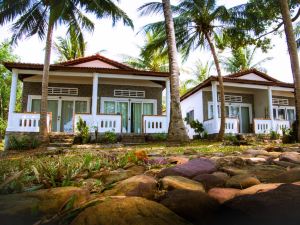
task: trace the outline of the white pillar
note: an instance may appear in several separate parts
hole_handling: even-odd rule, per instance
[[[218,133],[220,128],[219,129],[219,124],[218,107],[218,97],[217,88],[217,84],[216,82],[212,82],[212,93],[213,109],[213,117],[215,128],[215,133]]]
[[[16,102],[17,88],[18,75],[13,69],[11,85],[10,96],[9,104],[8,121],[8,131],[10,127],[12,125],[12,121],[13,117],[12,116],[15,111]]]
[[[92,115],[94,118],[97,114],[97,108],[98,92],[98,74],[93,74],[93,85],[92,100]]]
[[[268,103],[269,113],[269,117],[271,121],[271,129],[274,130],[275,130],[274,123],[273,108],[272,93],[272,87],[268,87]]]
[[[167,124],[167,128],[168,130],[170,119],[170,107],[171,101],[170,96],[171,98],[170,94],[171,96],[170,87],[170,80],[168,80],[170,79],[166,80],[166,108]]]

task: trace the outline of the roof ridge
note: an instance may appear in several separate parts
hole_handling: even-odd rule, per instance
[[[238,72],[226,75],[223,77],[231,78],[235,78],[240,77],[247,74],[252,73],[254,73],[259,76],[267,80],[274,82],[282,82],[278,80],[279,79],[274,78],[271,76],[263,72],[262,72],[255,68],[249,68],[251,69],[247,69],[239,71]]]

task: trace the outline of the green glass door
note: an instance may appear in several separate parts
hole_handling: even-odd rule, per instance
[[[48,100],[48,112],[51,112],[52,114],[52,132],[56,132],[59,131],[58,128],[58,100]]]
[[[141,133],[142,131],[142,103],[131,103],[131,132],[136,133]]]
[[[250,114],[249,107],[243,107],[242,105],[241,110],[241,121],[240,119],[241,125],[241,133],[250,133]]]
[[[73,118],[74,102],[72,101],[62,100],[61,111],[61,123],[60,131],[63,132],[69,133],[73,132]]]
[[[117,111],[116,113],[121,115],[122,121],[122,131],[123,133],[127,133],[128,131],[128,102],[117,102]]]

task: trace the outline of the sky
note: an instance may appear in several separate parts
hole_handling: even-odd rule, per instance
[[[129,16],[134,22],[134,29],[127,27],[125,27],[120,23],[113,27],[110,20],[106,19],[101,20],[97,20],[92,16],[88,16],[95,22],[95,29],[93,33],[85,32],[85,38],[87,42],[87,48],[86,55],[91,55],[103,50],[106,50],[100,54],[112,59],[121,61],[124,55],[138,56],[139,52],[138,46],[143,45],[144,37],[141,33],[138,33],[144,25],[163,19],[159,16],[140,17],[137,11],[137,8],[145,3],[152,1],[150,0],[121,0],[120,6]],[[256,56],[255,62],[268,57],[273,57],[273,59],[263,64],[263,67],[267,69],[267,73],[277,79],[287,82],[293,82],[287,47],[284,34],[282,37],[278,36],[271,36],[273,47],[266,55],[259,51]],[[37,63],[43,63],[45,41],[39,40],[37,36],[33,36],[33,37],[19,41],[18,45],[14,47],[14,51],[20,58],[22,62]],[[205,63],[207,61],[212,59],[211,54],[202,50],[196,50],[182,66],[185,69],[192,69],[195,61],[200,60]],[[0,42],[11,37],[10,24],[0,27]],[[247,2],[246,0],[218,0],[218,5],[225,5],[226,7],[230,7]],[[55,29],[54,40],[59,36],[65,36],[66,31],[64,27],[59,27]],[[53,50],[51,61],[53,62],[58,58],[57,53]],[[186,73],[182,73],[181,78],[183,80],[190,78],[192,76]],[[171,3],[175,3],[176,0],[171,1]]]

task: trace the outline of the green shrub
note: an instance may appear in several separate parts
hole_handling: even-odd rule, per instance
[[[207,134],[206,132],[205,134],[205,130],[203,124],[198,121],[199,120],[188,121],[188,120],[186,117],[185,120],[190,126],[192,128],[199,138],[204,138],[204,135],[206,139],[208,135]]]
[[[297,136],[295,130],[296,132],[296,126],[294,122],[292,128],[288,129],[283,129],[283,132],[282,141],[284,144],[295,143],[297,139]]]
[[[226,135],[225,135],[224,139],[224,143],[227,145],[240,145],[240,142],[236,135],[230,134]]]
[[[278,140],[280,138],[280,134],[278,133],[276,132],[278,131],[275,131],[271,130],[270,135],[270,139],[273,140]]]
[[[79,120],[76,125],[77,126],[77,130],[79,133],[79,137],[80,135],[83,144],[84,144],[88,143],[90,139],[89,128],[86,124],[86,122],[82,120],[81,116],[79,119]]]
[[[10,149],[15,150],[25,150],[34,149],[40,146],[40,142],[37,138],[33,138],[28,136],[20,136],[22,137],[11,136],[9,139],[9,143]]]
[[[0,118],[0,141],[2,137],[4,137],[7,125],[7,121],[2,118]]]
[[[157,134],[152,134],[152,137],[154,141],[166,141],[167,139],[167,134],[165,133],[155,133]]]
[[[109,131],[105,132],[104,134],[100,135],[100,143],[108,144],[112,144],[117,142],[117,134],[113,132]]]

